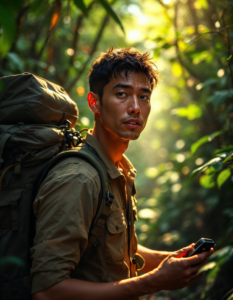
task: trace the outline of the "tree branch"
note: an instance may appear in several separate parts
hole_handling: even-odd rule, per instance
[[[200,80],[200,81],[204,81],[205,79],[205,78],[202,74],[198,73],[187,63],[183,60],[181,55],[178,43],[178,38],[176,38],[174,45],[175,45],[176,53],[178,60],[181,66],[182,66],[194,77]],[[178,10],[179,0],[177,0],[174,5],[174,24],[175,34],[178,30],[178,25],[177,21],[178,17]]]
[[[74,37],[72,44],[72,48],[74,51],[74,55],[70,57],[70,66],[73,65],[74,60],[75,56],[76,53],[78,48],[79,36],[80,36],[78,30],[79,32],[80,27],[81,27],[84,16],[82,13],[77,19],[75,28]],[[87,8],[88,13],[89,12],[94,4],[95,2],[95,0],[94,1],[93,0]]]
[[[91,49],[91,51],[88,58],[85,62],[82,67],[79,71],[75,77],[71,82],[70,85],[69,85],[65,88],[68,93],[70,92],[73,87],[82,75],[86,68],[88,64],[91,60],[95,51],[96,51],[98,44],[103,33],[104,29],[106,26],[110,16],[106,15],[103,20],[99,30],[94,41],[93,42]]]
[[[28,4],[23,5],[18,14],[16,19],[17,33],[14,41],[10,50],[10,52],[13,52],[15,49],[16,44],[21,32],[22,25],[23,21],[23,18],[26,12],[29,8],[30,7],[30,3],[26,3]]]
[[[66,81],[68,74],[70,65],[71,66],[73,66],[74,61],[77,51],[78,47],[79,37],[80,37],[79,30],[81,27],[84,17],[85,16],[81,13],[78,17],[76,21],[76,23],[74,31],[73,39],[71,48],[74,50],[74,55],[70,56],[68,67],[66,69],[63,73],[61,77],[58,78],[60,85],[62,85],[63,86],[65,81]],[[89,12],[96,1],[95,0],[91,2],[87,8],[88,13]]]
[[[192,16],[194,24],[195,29],[195,33],[198,34],[198,22],[196,10],[194,4],[194,0],[188,0],[187,4],[188,4],[189,9],[190,13]]]
[[[168,9],[166,8],[169,8],[169,6],[165,4],[162,0],[155,0],[160,3],[160,6],[161,4],[164,8]]]
[[[50,14],[52,17],[53,7],[51,7],[43,19],[43,20],[37,27],[35,31],[35,34],[32,40],[31,44],[31,48],[30,53],[32,53],[32,57],[35,58],[36,58],[36,42],[37,42],[42,31],[44,27],[42,26],[44,25],[46,20],[50,17]]]
[[[224,15],[226,11],[226,8],[225,8],[222,15],[223,24],[225,27],[227,31],[227,39],[228,53],[229,57],[231,55],[233,55],[232,49],[231,48],[231,44],[229,30],[229,26],[226,26]],[[232,85],[233,85],[233,72],[231,66],[231,59],[229,59],[229,61],[228,65],[230,70]]]
[[[224,35],[220,33],[222,31],[230,29],[228,28],[233,28],[233,27],[229,26],[227,26],[225,27],[214,31],[210,31],[197,35],[199,36],[196,36],[192,39],[189,41],[189,43],[192,42],[197,39],[207,34],[219,34],[226,42],[227,40],[227,39]]]
[[[62,4],[61,0],[56,0],[54,7],[54,14],[53,14],[49,30],[46,38],[37,56],[38,61],[42,55],[44,50],[51,35],[54,31],[56,27],[57,23],[61,13]]]

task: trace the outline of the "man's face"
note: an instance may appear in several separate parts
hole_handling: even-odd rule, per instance
[[[134,140],[138,138],[145,126],[151,109],[150,96],[151,98],[151,88],[147,76],[141,72],[137,73],[131,72],[126,79],[123,71],[120,76],[112,79],[108,84],[104,86],[103,93],[102,102],[99,107],[100,119],[101,124],[104,129],[110,132],[117,137],[128,140]]]

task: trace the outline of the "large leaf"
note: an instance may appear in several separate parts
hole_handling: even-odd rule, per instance
[[[222,184],[229,178],[231,174],[231,170],[227,168],[228,169],[226,169],[219,173],[221,174],[218,175],[217,182],[218,188],[221,188]]]
[[[220,149],[218,149],[214,151],[214,155],[216,155],[220,153],[232,151],[233,150],[233,146],[227,146],[225,147],[224,147]]]
[[[10,49],[14,40],[16,33],[16,26],[15,21],[11,13],[6,6],[0,3],[0,24],[2,28],[2,34],[0,37],[0,54],[3,58],[5,56]]]
[[[79,8],[86,17],[88,17],[88,12],[86,7],[83,1],[84,0],[74,0],[75,5]]]
[[[212,103],[215,107],[217,107],[224,101],[228,99],[233,97],[233,89],[228,89],[230,90],[215,91],[213,95],[208,98],[207,101],[208,103]]]
[[[210,262],[200,268],[198,271],[198,274],[202,272],[207,271],[212,269],[216,266],[216,262]]]
[[[202,88],[203,88],[210,85],[215,84],[218,82],[218,79],[214,78],[209,78],[209,79],[202,83]]]
[[[229,156],[222,162],[225,163],[233,158],[233,152],[231,152]]]
[[[203,144],[207,142],[210,142],[211,141],[216,137],[221,134],[222,134],[222,131],[219,131],[215,132],[209,135],[207,135],[201,138],[196,142],[191,145],[191,153],[194,154],[199,147]]]
[[[213,176],[209,174],[204,174],[206,175],[202,175],[200,178],[200,184],[205,188],[211,188],[215,186],[215,182],[213,180]]]
[[[17,54],[13,52],[9,52],[8,54],[7,52],[7,57],[9,60],[9,62],[12,68],[13,69],[17,71],[23,72],[24,65],[23,62]]]
[[[217,275],[221,265],[224,263],[225,263],[231,258],[233,251],[231,246],[227,246],[214,252],[212,256],[210,257],[211,261],[212,259],[216,261],[216,265],[215,266],[207,276],[207,279],[216,278]]]
[[[108,15],[110,15],[120,27],[122,29],[123,33],[125,33],[123,25],[119,17],[109,4],[107,1],[103,0],[99,0],[99,1],[105,10],[107,11]]]
[[[213,167],[211,171],[215,171],[214,172],[220,168],[218,168],[216,167],[215,169],[215,165],[220,162],[221,162],[222,158],[218,157],[212,159],[211,160],[203,165],[196,169],[192,172],[191,177],[192,177],[196,174],[200,172],[210,166],[213,165],[214,169]]]

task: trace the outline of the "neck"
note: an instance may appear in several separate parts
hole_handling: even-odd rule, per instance
[[[106,155],[113,163],[118,169],[119,165],[119,164],[125,151],[127,150],[129,144],[129,140],[125,140],[117,136],[111,132],[102,127],[102,125],[98,122],[96,122],[93,130],[92,135],[95,136],[102,146],[104,150]]]

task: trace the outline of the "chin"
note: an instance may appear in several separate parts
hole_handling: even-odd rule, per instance
[[[131,132],[129,133],[125,133],[120,135],[121,138],[128,140],[135,140],[139,138],[140,134],[140,133]]]

